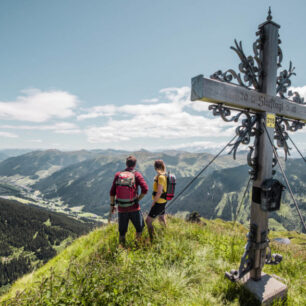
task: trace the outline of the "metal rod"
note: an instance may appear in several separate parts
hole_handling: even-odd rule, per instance
[[[277,158],[278,164],[283,176],[293,201],[296,207],[298,214],[300,218],[305,231],[306,233],[306,226],[300,211],[297,203],[295,199],[292,191],[288,181],[287,176],[286,176],[282,167],[279,161],[278,155],[276,150],[269,135],[268,133],[268,135],[269,141],[271,145],[276,158]],[[266,131],[266,127],[264,123],[264,127]]]
[[[222,149],[217,155],[215,155],[213,159],[197,174],[183,189],[171,202],[168,206],[167,209],[171,206],[173,205],[173,204],[184,192],[201,174],[211,165],[218,156],[222,154],[222,153],[231,143],[237,136],[236,134]]]
[[[248,190],[251,179],[251,176],[250,176],[246,187],[241,201],[240,205],[239,205],[237,213],[234,219],[234,221],[232,229],[234,229],[235,224],[238,219],[238,218],[240,211],[241,208],[244,201],[245,196]]]
[[[290,140],[298,152],[301,156],[304,161],[305,163],[306,161],[306,160],[298,148],[293,141],[289,135],[288,133],[288,136]]]

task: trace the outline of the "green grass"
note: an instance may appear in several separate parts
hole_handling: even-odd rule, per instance
[[[238,267],[246,240],[246,229],[240,225],[236,225],[236,230],[232,232],[232,223],[216,220],[211,221],[205,220],[206,225],[193,224],[171,217],[166,231],[156,225],[156,240],[151,244],[146,230],[142,242],[137,246],[134,241],[134,230],[130,229],[127,238],[126,249],[118,247],[117,225],[113,224],[95,230],[88,235],[80,238],[41,268],[17,281],[10,289],[8,293],[0,298],[0,302],[5,305],[240,305],[256,305],[256,301],[238,284],[230,282],[223,277],[225,272]],[[277,252],[282,254],[284,258],[283,262],[276,266],[265,266],[265,272],[284,278],[289,289],[287,305],[306,305],[305,260],[306,262],[305,236],[294,232],[286,233],[271,233],[271,237],[292,237],[292,243],[288,246],[271,243],[272,252]]]

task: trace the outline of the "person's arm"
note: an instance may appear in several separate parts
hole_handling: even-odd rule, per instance
[[[110,203],[111,211],[113,214],[116,210],[115,201],[115,196],[110,196]]]
[[[139,185],[141,189],[141,193],[138,197],[138,201],[139,201],[147,194],[148,190],[149,189],[147,184],[142,175],[141,175],[138,171],[136,176],[135,174],[136,179],[136,183],[138,187]]]
[[[145,195],[145,193],[141,193],[138,197],[138,201],[140,201]]]
[[[116,187],[117,174],[116,174],[113,181],[110,191],[110,203],[111,211],[113,214],[116,210],[115,203]]]

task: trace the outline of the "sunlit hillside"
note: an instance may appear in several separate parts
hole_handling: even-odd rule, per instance
[[[17,281],[6,295],[2,296],[1,301],[4,305],[164,305],[255,305],[256,301],[238,284],[229,282],[224,276],[225,272],[238,267],[246,240],[245,236],[247,229],[237,224],[233,231],[233,223],[220,220],[203,220],[201,224],[189,223],[177,218],[170,217],[168,229],[164,230],[158,226],[155,241],[151,244],[145,231],[142,242],[136,246],[134,240],[134,232],[131,228],[128,234],[126,248],[119,248],[117,240],[117,225],[113,224],[95,230],[89,234],[78,239],[60,254],[34,273],[28,275]],[[306,235],[293,232],[270,232],[271,241],[276,237],[290,237],[290,245],[282,245],[272,241],[272,251],[282,254],[284,258],[282,263],[276,266],[265,266],[264,271],[270,274],[275,274],[284,279],[289,289],[287,305],[305,305],[306,271],[305,267],[306,257]]]

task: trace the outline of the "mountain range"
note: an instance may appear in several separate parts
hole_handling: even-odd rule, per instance
[[[115,172],[125,169],[125,158],[130,154],[134,154],[137,159],[137,169],[142,173],[150,188],[149,194],[141,202],[144,211],[148,211],[151,203],[151,190],[155,173],[153,166],[154,160],[163,159],[168,169],[177,176],[176,192],[179,193],[193,178],[214,156],[208,153],[191,153],[178,151],[158,152],[150,152],[143,150],[136,152],[112,151],[106,150],[63,152],[56,150],[30,152],[19,156],[8,158],[0,163],[0,196],[15,197],[67,213],[87,217],[91,215],[105,217],[109,210],[109,191]],[[237,153],[236,161],[229,155],[221,155],[174,203],[168,202],[169,212],[174,213],[185,211],[197,211],[203,216],[210,219],[219,217],[229,221],[237,217],[240,222],[248,224],[251,188],[246,193],[239,216],[235,215],[239,206],[248,181],[248,168],[246,164],[246,152]],[[305,184],[306,180],[305,163],[300,159],[290,159],[284,165],[301,210],[305,218],[306,205]],[[270,226],[279,229],[301,230],[292,200],[286,191],[283,200],[283,204],[280,211],[271,214]],[[282,181],[279,172],[276,176]]]

